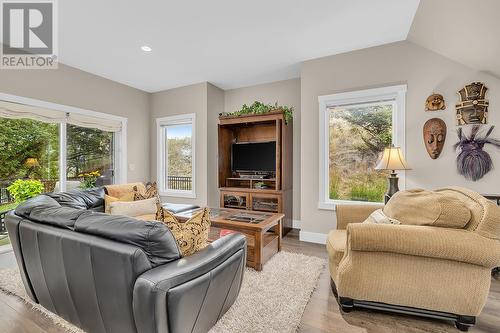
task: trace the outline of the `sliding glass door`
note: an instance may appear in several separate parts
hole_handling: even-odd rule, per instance
[[[77,187],[92,187],[96,185],[104,185],[113,183],[115,171],[115,162],[114,158],[115,152],[114,137],[114,133],[92,128],[86,128],[68,124],[66,127],[66,185],[67,190]]]

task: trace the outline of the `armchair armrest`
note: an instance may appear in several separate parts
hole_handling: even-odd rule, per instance
[[[152,269],[139,276],[135,283],[133,295],[133,310],[138,332],[167,332],[177,327],[194,327],[198,319],[196,314],[203,310],[201,301],[211,302],[210,297],[222,300],[221,307],[216,314],[224,313],[229,307],[237,296],[240,287],[246,260],[246,238],[241,234],[231,234],[215,241],[199,252],[194,254]],[[206,316],[198,316],[203,320],[207,320]],[[209,319],[215,323],[218,317]],[[230,294],[231,290],[234,295],[232,300]],[[212,305],[213,309],[217,307],[216,303]],[[191,308],[186,312],[186,306]],[[224,277],[229,277],[229,281]]]
[[[386,252],[425,257],[453,260],[492,268],[500,265],[500,242],[495,240],[483,237],[474,232],[458,229],[426,226],[375,224],[367,223],[365,224],[350,224],[347,229],[347,235],[348,251]]]
[[[340,204],[336,206],[337,230],[345,230],[348,224],[353,223],[358,223],[362,222],[368,218],[368,216],[376,210],[384,207],[384,204]]]

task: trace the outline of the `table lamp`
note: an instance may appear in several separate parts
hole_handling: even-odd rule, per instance
[[[392,172],[388,178],[388,189],[384,196],[384,204],[399,190],[398,186],[398,182],[399,178],[397,177],[396,170],[410,170],[406,161],[402,153],[400,148],[393,145],[392,144],[390,148],[385,148],[382,157],[375,168],[377,170],[389,170]]]

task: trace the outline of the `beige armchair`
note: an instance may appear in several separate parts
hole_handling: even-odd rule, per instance
[[[491,269],[500,265],[500,208],[477,193],[459,188],[439,189],[447,195],[458,197],[471,212],[471,219],[463,229],[456,229],[427,226],[362,223],[370,213],[381,207],[374,205],[337,205],[337,230],[330,231],[327,242],[332,288],[343,311],[348,312],[355,308],[369,308],[453,320],[459,329],[465,331],[475,323],[475,317],[480,314],[488,296],[491,279]]]

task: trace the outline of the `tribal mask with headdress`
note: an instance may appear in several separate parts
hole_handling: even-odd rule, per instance
[[[489,138],[495,126],[491,126],[488,130],[485,135],[481,135],[480,133],[481,125],[473,125],[470,135],[468,136],[464,134],[462,128],[458,128],[458,136],[460,141],[453,146],[458,150],[457,163],[457,168],[459,173],[469,180],[476,181],[480,179],[493,168],[492,160],[489,154],[483,150],[484,144],[490,144],[496,147],[500,148],[500,140]]]

